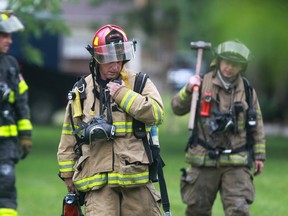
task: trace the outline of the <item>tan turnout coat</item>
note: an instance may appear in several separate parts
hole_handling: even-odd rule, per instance
[[[225,149],[236,149],[246,145],[247,141],[246,130],[246,112],[248,108],[248,104],[246,100],[244,85],[242,78],[239,76],[231,90],[225,90],[222,85],[221,82],[215,72],[210,72],[205,75],[203,79],[200,101],[204,101],[205,93],[212,93],[210,116],[206,117],[200,116],[196,125],[199,139],[204,140],[213,148],[218,147]],[[244,166],[248,165],[249,155],[247,151],[243,151],[232,154],[220,154],[220,157],[216,159],[211,159],[208,155],[208,149],[197,143],[194,143],[194,145],[190,145],[187,151],[186,157],[186,161],[191,164],[197,166]],[[236,124],[239,132],[235,133],[229,132],[212,135],[211,124],[213,110],[215,110],[218,102],[219,102],[219,109],[221,113],[227,112],[230,106],[236,102],[242,104],[243,112],[239,113]],[[253,88],[253,106],[257,114],[257,123],[253,130],[253,137],[255,141],[253,146],[254,158],[255,159],[265,160],[265,139],[262,115],[261,112],[257,96],[255,91]],[[191,94],[189,94],[185,91],[186,87],[185,85],[174,97],[172,100],[172,108],[175,114],[179,115],[183,115],[190,112]]]
[[[146,153],[141,139],[137,139],[133,134],[132,123],[133,118],[141,121],[146,124],[146,131],[149,131],[151,125],[158,125],[162,123],[164,114],[163,111],[163,104],[160,95],[152,81],[148,79],[141,95],[133,91],[136,72],[123,68],[120,74],[126,86],[120,87],[111,99],[111,107],[113,124],[116,128],[115,138],[111,140],[98,140],[91,143],[82,145],[83,156],[78,157],[73,150],[76,140],[74,135],[72,135],[72,130],[69,109],[70,103],[72,107],[72,115],[75,114],[73,107],[74,100],[70,100],[67,105],[61,138],[57,154],[61,177],[65,178],[69,178],[73,177],[74,184],[79,191],[87,191],[100,188],[107,184],[114,186],[133,187],[147,183],[149,180],[148,161]],[[80,116],[74,116],[73,120],[76,127],[80,125],[82,121],[87,122],[95,115],[99,115],[99,101],[96,97],[94,111],[91,110],[94,101],[93,86],[93,80],[91,74],[85,78],[87,85],[85,89],[86,98],[83,104],[83,114]],[[100,92],[98,83],[96,91]],[[104,115],[107,117],[107,108]]]

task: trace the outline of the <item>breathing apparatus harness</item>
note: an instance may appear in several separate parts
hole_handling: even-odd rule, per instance
[[[110,94],[108,89],[102,87],[107,85],[104,81],[97,78],[97,74],[99,70],[99,66],[96,62],[96,60],[92,57],[89,63],[90,72],[91,72],[93,80],[93,86],[94,100],[93,104],[91,108],[91,112],[94,112],[95,103],[97,98],[100,104],[99,109],[100,116],[95,115],[89,122],[82,122],[79,128],[76,129],[74,124],[71,103],[69,106],[69,111],[71,123],[74,135],[76,139],[76,143],[74,147],[74,151],[78,156],[82,156],[81,146],[84,144],[89,144],[93,141],[103,139],[110,140],[114,138],[116,129],[114,125],[113,125],[111,108],[110,105]],[[77,97],[75,91],[78,91],[80,95],[80,101],[78,101],[78,108],[80,105],[80,109],[79,113],[82,114],[83,106],[83,102],[86,98],[85,88],[86,86],[85,76],[80,78],[73,88],[78,88],[74,91],[70,91],[68,94],[68,99],[73,100]],[[92,55],[92,48],[88,45],[86,48],[90,53]],[[100,86],[100,92],[97,91],[96,84],[98,82]],[[105,120],[104,115],[105,108],[107,111],[107,120]]]
[[[198,126],[193,130],[191,135],[189,138],[185,151],[187,152],[189,146],[197,145],[198,144],[205,148],[208,152],[209,157],[212,159],[216,159],[222,154],[232,154],[247,151],[249,152],[249,159],[248,166],[251,167],[253,166],[253,144],[255,143],[252,132],[254,126],[256,126],[256,122],[257,114],[253,106],[253,88],[245,77],[241,76],[243,81],[245,91],[246,101],[248,105],[248,108],[246,112],[246,132],[247,140],[246,145],[233,149],[226,149],[218,147],[214,147],[209,144],[206,140],[203,125],[200,120],[200,128],[203,132],[204,136],[204,141],[198,137]],[[214,110],[213,114],[214,118],[210,125],[212,129],[212,134],[215,133],[224,132],[232,129],[235,134],[237,131],[237,117],[239,113],[243,111],[243,107],[236,103],[234,105],[234,112],[230,109],[229,113],[222,114],[218,109]],[[198,100],[197,103],[195,122],[197,122],[200,115],[200,104],[201,100]],[[204,103],[211,100],[211,95],[208,96],[209,100],[205,97]],[[201,98],[201,90],[202,86],[201,84],[199,98]],[[203,100],[201,112],[207,108],[203,108]]]

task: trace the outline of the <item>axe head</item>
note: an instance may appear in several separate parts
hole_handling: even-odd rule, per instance
[[[211,44],[210,42],[198,41],[196,42],[192,42],[190,43],[191,49],[209,49],[211,48]]]

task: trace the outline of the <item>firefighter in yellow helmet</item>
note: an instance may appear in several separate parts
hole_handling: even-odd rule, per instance
[[[196,111],[195,126],[189,139],[186,152],[186,162],[190,164],[189,168],[182,169],[183,173],[181,180],[181,194],[183,202],[187,205],[186,211],[186,215],[193,216],[203,215],[208,216],[212,214],[212,206],[219,190],[226,216],[238,215],[249,216],[249,206],[254,200],[254,195],[253,174],[250,172],[254,164],[254,175],[257,176],[262,172],[266,156],[265,151],[265,138],[262,115],[256,93],[242,74],[246,69],[250,58],[250,50],[242,43],[238,41],[227,41],[217,46],[215,50],[216,60],[213,71],[204,75],[204,78],[196,75],[191,78],[190,82],[179,91],[172,99],[172,107],[175,114],[180,115],[184,115],[190,111],[191,97],[193,86],[200,86],[200,94]]]
[[[0,216],[17,216],[17,195],[15,183],[15,165],[20,159],[24,159],[30,151],[32,144],[31,138],[32,126],[30,120],[30,111],[28,105],[28,87],[20,73],[18,64],[15,58],[7,54],[12,41],[11,33],[25,29],[18,18],[9,11],[0,11]]]
[[[129,216],[160,216],[160,194],[155,189],[149,176],[149,160],[142,141],[134,135],[132,124],[134,118],[146,124],[143,136],[147,136],[151,126],[161,124],[164,116],[162,99],[157,89],[149,77],[141,94],[134,91],[136,72],[126,67],[126,63],[134,57],[135,41],[129,41],[123,29],[115,25],[105,25],[96,32],[91,45],[87,47],[92,57],[90,64],[90,70],[91,74],[79,80],[70,93],[57,156],[60,169],[60,177],[65,181],[68,192],[85,193],[85,216],[92,216],[122,215]]]

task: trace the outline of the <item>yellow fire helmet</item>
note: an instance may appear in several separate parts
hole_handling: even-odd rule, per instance
[[[231,61],[243,64],[247,64],[249,61],[251,57],[250,55],[250,51],[243,43],[236,41],[227,41],[218,45],[215,50],[217,57]]]
[[[12,11],[0,11],[0,32],[5,33],[10,33],[8,34],[19,31],[24,30],[24,27],[20,20],[14,15]]]

